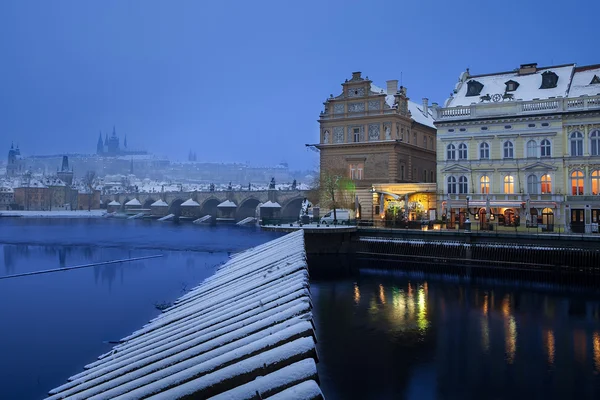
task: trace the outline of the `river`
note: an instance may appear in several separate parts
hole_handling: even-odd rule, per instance
[[[531,290],[509,285],[495,286],[476,285],[449,280],[430,280],[373,270],[372,262],[347,276],[333,279],[312,279],[311,284],[318,341],[320,382],[327,399],[407,399],[600,398],[600,303],[596,297],[553,290]],[[0,281],[0,399],[38,399],[112,347],[110,343],[134,331],[159,313],[155,306],[172,301],[213,273],[216,267],[232,253],[267,241],[279,235],[254,229],[229,226],[213,227],[143,221],[106,220],[0,219],[0,276],[45,269],[126,258],[161,254],[161,258]]]

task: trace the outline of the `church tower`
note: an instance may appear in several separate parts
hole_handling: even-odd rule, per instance
[[[102,155],[104,152],[104,145],[102,137],[101,132],[100,132],[97,144],[97,153],[98,155]]]

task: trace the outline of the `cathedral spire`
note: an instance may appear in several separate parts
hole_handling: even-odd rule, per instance
[[[127,137],[125,134],[124,141],[124,147],[127,148]]]
[[[113,129],[112,136],[115,137],[116,137],[116,129],[114,125],[113,124]]]

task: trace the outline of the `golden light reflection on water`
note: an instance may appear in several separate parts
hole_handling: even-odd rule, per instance
[[[385,293],[383,285],[380,284],[379,287],[379,299],[382,304],[385,304],[386,302]]]
[[[553,330],[549,329],[544,332],[544,337],[543,339],[548,359],[548,364],[552,365],[554,364],[555,356],[555,339],[554,335]]]
[[[354,300],[355,304],[359,304],[361,296],[360,291],[358,284],[355,283],[354,286]]]
[[[426,297],[425,288],[421,287],[418,291],[418,306],[417,325],[421,331],[425,331],[429,326],[429,322],[427,319],[427,301]]]
[[[490,337],[488,316],[489,300],[487,293],[484,296],[482,309],[483,315],[480,320],[481,326],[481,334],[482,348],[485,353],[489,353],[490,343]]]
[[[415,312],[414,291],[410,283],[408,284],[407,293],[407,298],[408,318],[411,320],[415,319],[414,318]]]
[[[595,368],[597,372],[600,372],[600,333],[598,332],[594,332],[593,337],[593,355]]]
[[[506,295],[503,299],[502,304],[502,313],[505,318],[505,349],[506,359],[509,364],[513,363],[515,358],[517,343],[517,326],[516,321],[513,315],[511,315],[510,296]]]
[[[578,329],[573,332],[574,350],[575,357],[581,364],[585,364],[586,356],[586,345],[587,337],[586,332],[580,329]]]

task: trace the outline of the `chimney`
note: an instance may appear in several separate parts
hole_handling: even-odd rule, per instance
[[[397,93],[398,89],[398,80],[388,80],[387,82],[386,80],[387,88],[387,95],[394,95]]]
[[[361,72],[359,71],[357,72],[353,72],[352,75],[352,80],[360,80],[361,78]]]
[[[423,98],[422,101],[423,110],[422,111],[423,113],[427,118],[428,114],[428,98]]]
[[[528,64],[521,64],[519,69],[518,72],[519,75],[523,75],[532,74],[536,72],[537,72],[537,63],[532,63]]]

